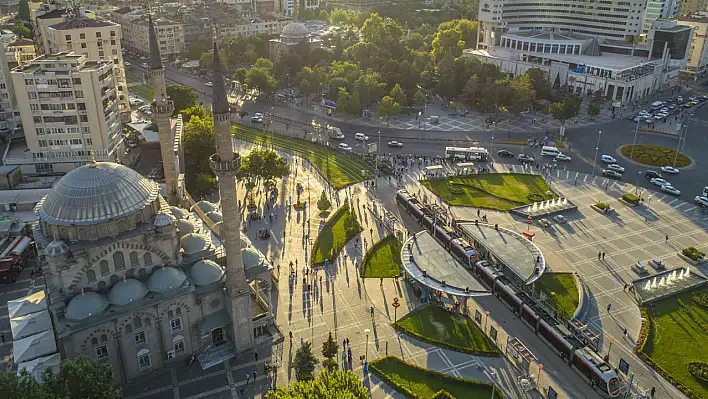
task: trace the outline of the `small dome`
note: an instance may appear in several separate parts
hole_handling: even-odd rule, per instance
[[[178,219],[176,223],[177,223],[177,229],[180,235],[181,236],[186,235],[192,233],[196,230],[194,224],[190,221],[186,219]]]
[[[135,279],[124,279],[115,284],[112,289],[108,293],[108,300],[113,305],[127,305],[131,303],[142,299],[148,293],[148,289],[144,283]]]
[[[148,278],[147,283],[148,289],[153,292],[164,292],[174,288],[180,287],[186,279],[186,276],[181,269],[173,267],[162,267],[157,270]]]
[[[305,38],[309,34],[309,30],[304,24],[297,22],[291,22],[284,27],[281,36],[292,38]]]
[[[65,316],[67,319],[76,321],[83,320],[89,317],[102,313],[109,305],[109,301],[103,296],[94,292],[83,292],[76,296],[71,300],[66,309]]]
[[[189,212],[187,210],[173,206],[171,206],[170,209],[172,213],[176,218],[181,219],[187,218],[189,216]]]
[[[44,248],[44,255],[52,257],[58,257],[67,256],[70,252],[68,245],[63,241],[59,240],[55,240],[50,243]]]
[[[210,213],[209,211],[206,215],[212,222],[217,223],[221,222],[222,220],[222,216],[219,212],[215,211],[211,211]]]
[[[191,208],[197,207],[205,213],[210,213],[208,212],[216,211],[218,208],[216,204],[206,201],[199,201]]]
[[[154,220],[154,225],[157,227],[164,227],[172,225],[177,219],[176,218],[176,217],[169,213],[163,212],[159,212],[156,216]]]
[[[209,244],[204,237],[195,233],[191,233],[184,236],[180,239],[180,245],[184,252],[188,255],[194,254],[206,250],[209,246]]]
[[[211,284],[220,280],[224,274],[224,270],[216,262],[209,260],[200,260],[193,264],[190,273],[190,277],[195,285],[200,286]]]
[[[265,257],[259,251],[252,247],[248,247],[250,248],[245,248],[241,250],[242,254],[242,259],[244,267],[247,268],[255,267],[261,265],[265,261]]]

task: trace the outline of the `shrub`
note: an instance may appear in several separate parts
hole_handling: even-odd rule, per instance
[[[317,203],[317,205],[318,209],[322,212],[324,212],[330,209],[332,205],[324,190],[323,190],[320,198]]]
[[[634,194],[630,193],[626,193],[621,196],[621,197],[623,200],[631,204],[637,205],[640,201],[640,198]]]
[[[708,363],[702,362],[692,362],[688,364],[688,370],[692,375],[698,379],[708,382]]]
[[[699,293],[692,296],[691,299],[695,302],[700,305],[708,308],[708,294],[703,293]]]
[[[682,250],[682,254],[690,259],[694,261],[698,261],[704,258],[705,257],[705,253],[698,250],[694,247],[687,247]]]
[[[594,204],[594,206],[602,210],[606,210],[610,208],[609,204],[605,202],[598,202]]]
[[[565,143],[563,141],[559,141],[559,140],[555,142],[555,144],[556,148],[560,149],[565,148]]]

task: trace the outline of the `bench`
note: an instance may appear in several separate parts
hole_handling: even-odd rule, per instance
[[[662,260],[658,259],[653,259],[648,263],[656,270],[660,270],[665,269],[665,265]]]
[[[633,265],[633,269],[639,274],[642,274],[647,273],[647,272],[644,266],[639,262],[638,262]]]

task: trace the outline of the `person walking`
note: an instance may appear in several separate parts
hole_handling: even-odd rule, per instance
[[[250,380],[250,375],[247,371],[245,374],[246,382],[248,384]]]
[[[598,252],[598,260],[601,260],[601,252]]]
[[[665,237],[665,242],[668,242],[669,238],[668,234],[666,234]]]
[[[607,308],[607,310],[608,314],[611,310],[611,305],[612,307],[611,303],[608,303]]]
[[[626,341],[628,337],[628,333],[627,328],[624,328],[623,333],[624,338]]]
[[[602,252],[602,260],[606,259],[605,258],[606,253],[604,252]]]

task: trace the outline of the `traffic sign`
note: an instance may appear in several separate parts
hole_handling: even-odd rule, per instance
[[[527,224],[532,224],[532,218],[529,216],[527,219]]]
[[[395,302],[391,305],[395,308],[397,308],[401,306],[399,302]]]

